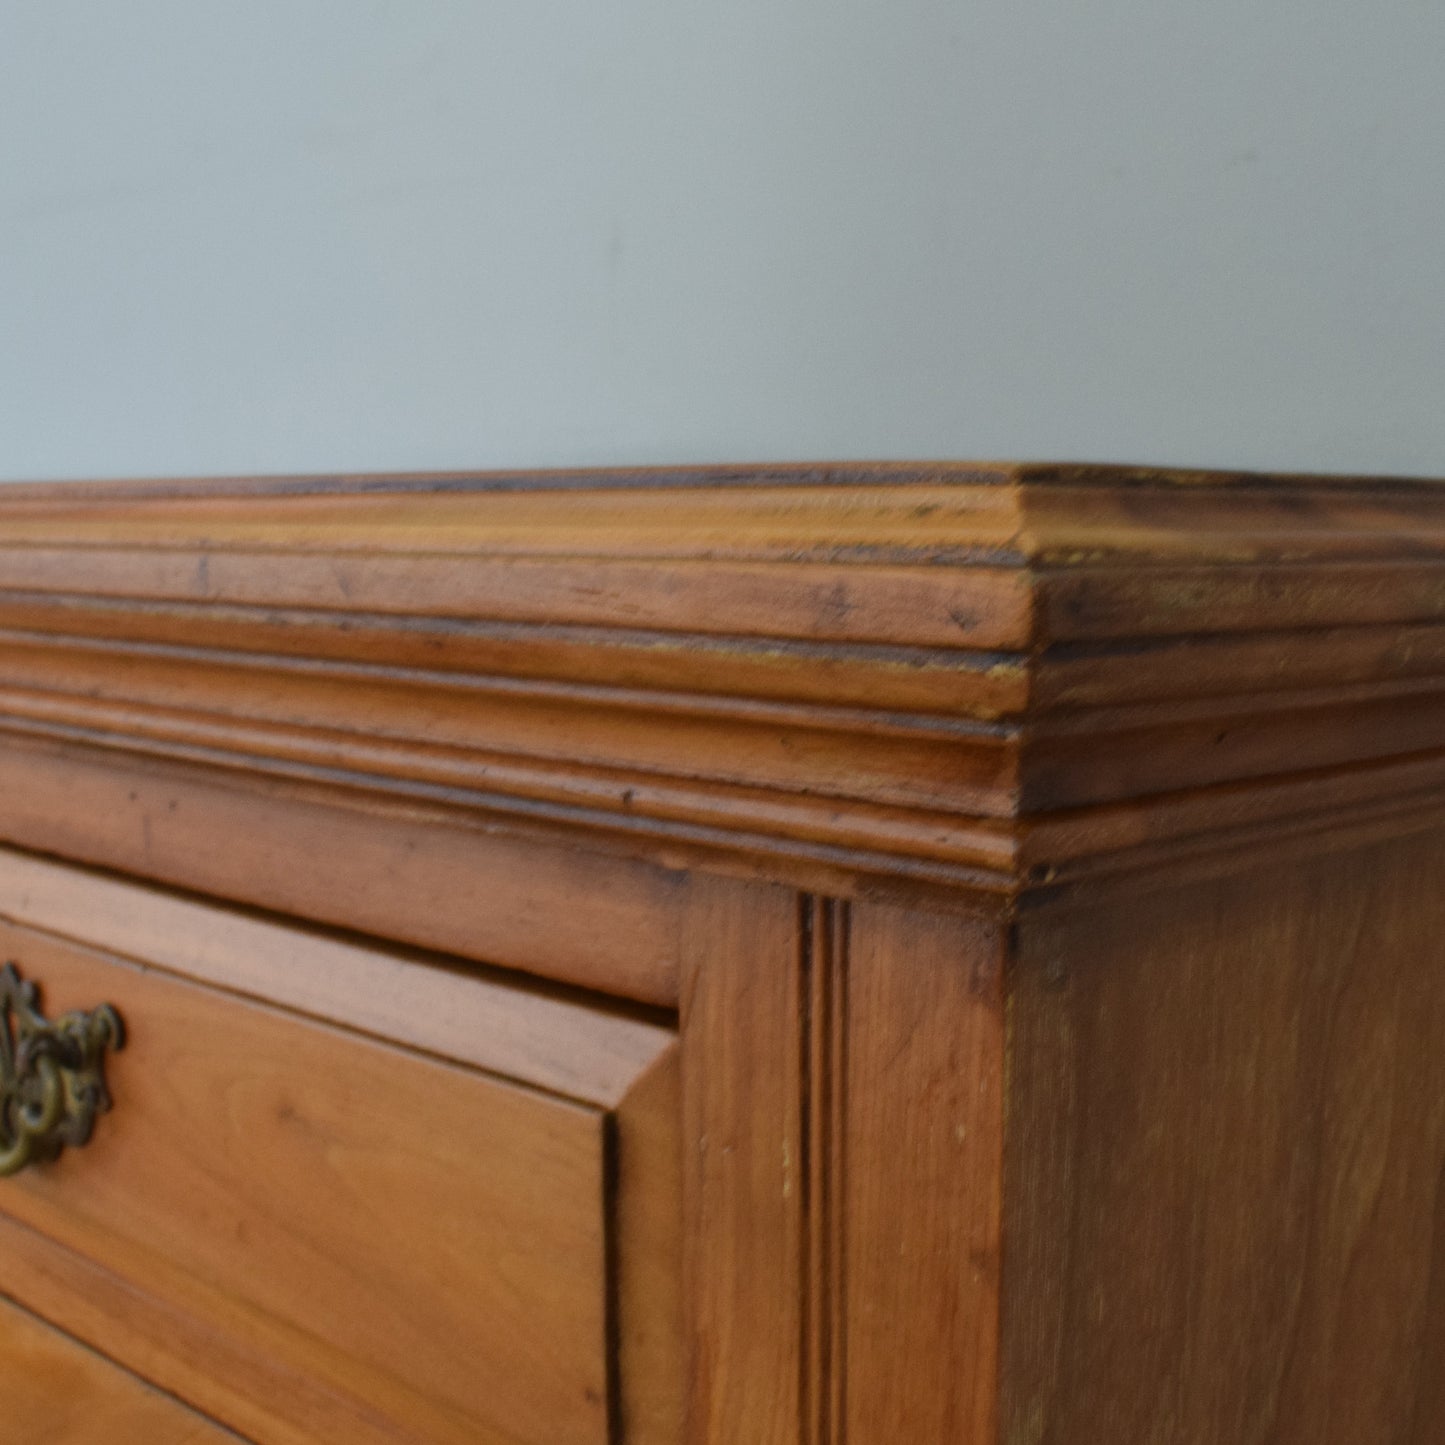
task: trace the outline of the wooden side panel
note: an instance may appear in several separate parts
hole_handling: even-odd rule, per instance
[[[1099,907],[1025,919],[1009,990],[1010,1015],[1002,1438],[1006,1445],[1157,1445],[1440,1445],[1445,1439],[1445,967],[1445,837],[1433,833]]]
[[[800,1430],[804,1204],[802,1148],[803,1046],[800,902],[788,889],[699,876],[692,882],[687,935],[683,951],[683,1167],[686,1231],[685,1284],[689,1329],[688,1445],[797,1445]]]
[[[92,1445],[101,1438],[111,1445],[238,1445],[240,1438],[216,1426],[8,1302],[0,1301],[0,1428],[7,1445]]]
[[[1002,941],[997,923],[975,917],[932,915],[877,902],[852,906],[846,984],[843,1206],[835,1227],[842,1233],[846,1313],[845,1388],[837,1433],[821,1437],[829,1445],[890,1445],[899,1441],[956,1445],[992,1445],[995,1435],[1003,1080]]]
[[[880,902],[846,904],[758,886],[698,879],[693,946],[685,952],[683,1013],[685,1189],[692,1338],[690,1445],[891,1445],[898,1440],[988,1445],[995,1427],[1003,1058],[1002,943],[997,925],[975,916],[922,913]]]
[[[605,1115],[598,1111],[116,961],[28,930],[0,926],[0,953],[43,984],[49,1011],[114,1002],[130,1035],[108,1070],[116,1105],[89,1146],[0,1184],[0,1210],[34,1232],[0,1250],[0,1288],[258,1440],[349,1445],[425,1440],[434,1445],[602,1445],[609,1440]],[[86,1283],[86,1261],[115,1277],[111,1285]]]

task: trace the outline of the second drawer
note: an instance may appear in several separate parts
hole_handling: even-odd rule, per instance
[[[115,1105],[90,1144],[0,1183],[0,1289],[266,1445],[324,1441],[606,1445],[626,1415],[629,1440],[667,1439],[676,1424],[677,1123],[672,1031],[664,1026],[195,903],[0,851],[0,954],[41,985],[47,1012],[114,1003],[130,1037],[107,1067]],[[238,995],[236,988],[264,990],[350,1027]],[[390,1021],[405,1045],[369,1035]]]

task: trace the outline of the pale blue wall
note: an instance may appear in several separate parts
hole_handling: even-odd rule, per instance
[[[566,0],[327,0],[0,0],[0,477],[876,456],[1078,457],[1445,473],[1445,6],[1435,0],[1275,4],[1265,0],[955,0]]]

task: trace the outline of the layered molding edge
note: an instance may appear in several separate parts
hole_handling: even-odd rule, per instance
[[[1425,825],[1445,813],[1445,485],[1401,479],[1189,473],[1098,466],[917,464],[61,485],[0,488],[0,765],[33,755],[210,778],[234,789],[292,793],[350,810],[347,831],[388,812],[452,827],[541,831],[663,861],[683,855],[835,890],[894,882],[940,884],[1014,903],[1181,866],[1233,867],[1284,848]],[[42,851],[54,845],[35,809],[15,815],[0,801],[0,837]]]

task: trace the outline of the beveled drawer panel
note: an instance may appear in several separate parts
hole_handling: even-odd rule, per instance
[[[639,1441],[669,1418],[673,1214],[678,1206],[670,1171],[670,1030],[527,994],[334,941],[295,936],[297,967],[317,948],[333,950],[329,977],[308,987],[337,998],[339,1012],[376,1009],[376,998],[341,1001],[347,985],[377,984],[379,966],[404,970],[436,1011],[453,997],[452,1016],[400,1026],[413,1042],[488,1057],[488,1044],[451,1039],[466,1013],[519,1077],[531,1071],[555,1087],[502,1077],[147,966],[184,957],[184,930],[211,915],[217,929],[287,931],[185,902],[175,907],[140,890],[13,857],[0,859],[0,913],[9,869],[13,921],[0,923],[0,951],[42,986],[48,1012],[111,1002],[127,1023],[127,1046],[107,1065],[114,1105],[87,1146],[0,1184],[0,1288],[261,1442],[436,1442],[440,1445],[606,1445],[624,1412],[637,1416]],[[68,933],[102,926],[163,958],[122,958],[33,926],[59,886],[91,921],[55,918]],[[572,1059],[599,1087],[563,1095],[544,1040],[529,1071],[518,1020],[546,1034],[549,1022],[579,1030]],[[192,933],[200,969],[225,974],[214,940]],[[650,1121],[630,1153],[632,1081]],[[129,900],[140,911],[126,925],[116,907]]]

